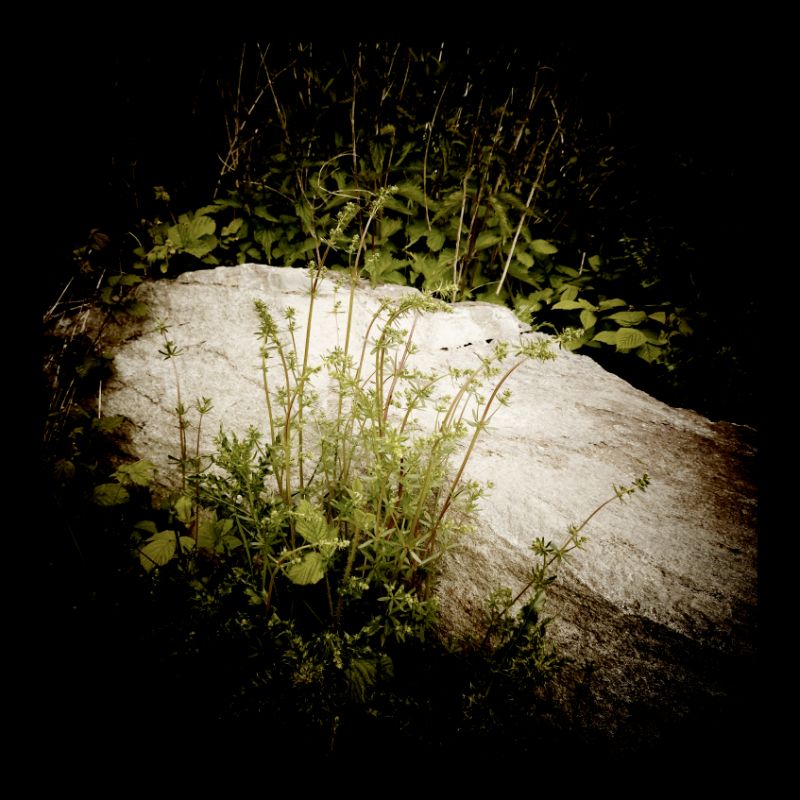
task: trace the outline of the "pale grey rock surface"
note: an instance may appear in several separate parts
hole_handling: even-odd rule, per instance
[[[569,522],[579,522],[612,493],[612,484],[627,484],[646,471],[652,480],[648,492],[609,505],[586,529],[590,541],[562,566],[548,605],[555,642],[576,662],[565,673],[560,699],[573,727],[602,731],[625,746],[659,735],[666,728],[693,724],[693,713],[720,714],[739,697],[755,656],[757,593],[757,548],[754,432],[749,428],[713,422],[691,411],[670,408],[601,368],[588,357],[554,349],[557,359],[524,364],[509,382],[512,404],[499,410],[471,462],[468,476],[495,484],[481,504],[476,534],[449,555],[439,594],[447,631],[460,632],[479,624],[486,594],[498,586],[521,587],[531,562],[530,542],[536,535],[561,542]],[[132,422],[131,453],[157,463],[163,480],[175,472],[167,457],[177,451],[175,365],[186,405],[201,397],[212,398],[214,408],[205,421],[201,449],[209,451],[220,424],[241,433],[251,424],[266,428],[253,300],[260,298],[278,313],[290,306],[297,308],[298,337],[304,334],[308,282],[304,271],[251,265],[187,273],[175,279],[142,285],[138,297],[151,308],[151,319],[135,329],[114,333],[114,379],[103,389],[103,412],[125,414]],[[417,322],[415,365],[425,369],[439,365],[475,366],[475,353],[490,351],[488,340],[519,341],[523,327],[509,309],[487,304],[458,304],[452,314],[426,315]],[[346,292],[335,293],[333,281],[325,280],[316,305],[312,349],[314,361],[344,339],[344,314],[332,314],[336,299],[346,306]],[[355,331],[362,331],[380,297],[398,297],[411,289],[389,285],[372,289],[365,285],[356,296]],[[163,340],[153,322],[164,320],[183,355],[175,361],[162,359]]]

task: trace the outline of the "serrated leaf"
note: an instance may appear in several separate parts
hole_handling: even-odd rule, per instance
[[[302,499],[298,505],[296,512],[296,530],[305,540],[311,544],[318,544],[319,542],[329,538],[328,527],[325,518],[320,509],[314,506],[307,500]]]
[[[530,244],[531,248],[536,255],[541,256],[545,256],[557,253],[558,249],[554,244],[542,239],[535,239]]]
[[[156,566],[162,566],[169,562],[174,556],[176,551],[176,539],[175,532],[167,530],[156,534],[139,550],[139,555],[140,563],[145,570],[149,572]]]
[[[119,482],[103,484],[96,486],[93,493],[93,502],[98,505],[107,507],[121,505],[126,503],[130,500],[130,496],[127,490]]]
[[[277,223],[280,221],[270,213],[266,206],[260,205],[254,208],[253,211],[254,216],[272,223]]]
[[[586,330],[591,329],[596,323],[597,319],[596,315],[590,309],[585,309],[581,311],[580,318],[581,326]]]
[[[635,351],[636,355],[638,356],[648,363],[651,363],[657,359],[662,353],[661,348],[650,343],[651,342],[647,342]]]
[[[404,197],[420,205],[424,205],[425,201],[425,196],[420,187],[409,182],[398,184],[397,195]]]
[[[426,237],[428,246],[432,252],[439,252],[445,244],[446,237],[444,232],[437,228],[433,228],[426,233]]]
[[[124,465],[120,467],[115,471],[114,476],[119,482],[126,485],[151,486],[155,472],[155,465],[149,461],[142,459],[132,464]]]
[[[125,417],[118,415],[96,418],[92,422],[92,428],[98,430],[103,433],[107,433],[115,430],[125,421]]]
[[[306,553],[299,563],[292,564],[287,570],[286,573],[289,580],[298,585],[309,585],[317,583],[324,577],[325,571],[324,566],[325,562],[321,553],[317,552]]]
[[[499,243],[502,240],[500,236],[489,231],[485,231],[480,233],[475,241],[474,251],[478,252],[482,250],[487,249]]]
[[[615,345],[617,344],[617,337],[618,331],[601,331],[593,337],[592,341],[597,342],[601,342],[606,344]]]
[[[407,247],[411,246],[424,236],[427,236],[428,230],[427,224],[423,221],[415,221],[408,224],[405,229],[408,240]]]
[[[625,328],[617,331],[617,337],[616,346],[618,351],[627,351],[641,346],[646,343],[646,338],[642,332],[633,328]]]
[[[617,312],[608,316],[607,318],[615,321],[621,326],[633,326],[638,324],[645,320],[648,316],[642,311],[624,311],[622,312]]]
[[[220,234],[223,237],[236,236],[244,224],[244,220],[241,218],[236,218],[232,222],[221,229]]]

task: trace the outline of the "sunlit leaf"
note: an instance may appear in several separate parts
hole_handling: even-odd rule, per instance
[[[531,242],[531,247],[534,253],[539,256],[545,256],[557,253],[558,249],[554,244],[542,239],[536,239]]]
[[[132,464],[124,465],[120,467],[115,471],[114,476],[119,482],[128,485],[147,486],[151,485],[155,471],[155,465],[149,461],[142,459]]]
[[[618,351],[627,351],[641,346],[646,343],[646,338],[641,331],[631,328],[625,328],[618,331],[616,345]]]
[[[617,335],[618,331],[601,331],[593,337],[592,341],[605,343],[606,344],[617,345]]]
[[[287,570],[287,577],[294,583],[300,585],[308,585],[317,583],[324,577],[325,571],[324,566],[325,562],[321,553],[317,552],[312,552],[304,555],[302,559],[299,563],[292,564]]]
[[[591,310],[585,309],[580,313],[580,318],[581,326],[585,329],[590,329],[596,324],[597,318],[596,316]]]

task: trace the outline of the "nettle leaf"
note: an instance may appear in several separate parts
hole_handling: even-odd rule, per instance
[[[223,237],[237,236],[244,223],[244,219],[240,218],[235,219],[229,224],[223,227],[219,234]]]
[[[113,475],[120,483],[127,485],[147,486],[151,485],[155,471],[155,465],[149,461],[142,459],[132,464],[120,466]]]
[[[299,563],[292,564],[286,571],[287,576],[291,582],[300,585],[309,585],[318,583],[324,577],[325,571],[325,561],[321,553],[317,552],[306,553]]]
[[[381,251],[376,258],[372,258],[367,261],[366,270],[373,285],[380,283],[395,283],[403,285],[406,283],[405,277],[400,270],[407,266],[408,261],[395,259],[388,251]]]
[[[498,244],[501,240],[501,236],[485,230],[484,232],[480,233],[475,241],[474,251],[477,252],[488,248]]]
[[[93,493],[93,502],[98,505],[107,507],[121,505],[126,503],[130,500],[130,496],[127,490],[119,482],[103,484],[96,486]]]
[[[383,218],[380,223],[380,235],[381,241],[384,241],[392,236],[404,226],[402,220],[391,218]]]
[[[415,221],[408,224],[405,229],[408,240],[407,247],[409,247],[416,243],[419,239],[428,234],[428,229],[427,224],[423,221]]]
[[[201,258],[206,255],[218,246],[218,241],[213,235],[216,229],[216,221],[210,217],[202,215],[196,215],[191,218],[185,214],[180,216],[178,224],[168,227],[168,238],[172,241],[176,248],[196,257]]]
[[[268,210],[266,206],[261,205],[254,207],[253,212],[254,216],[267,221],[275,223],[279,223],[279,220],[271,214]]]
[[[607,318],[615,321],[622,326],[632,326],[637,325],[646,319],[647,315],[642,311],[625,311],[623,312],[617,312],[608,316]]]
[[[531,248],[536,255],[541,256],[545,256],[557,253],[558,249],[554,244],[542,239],[536,239],[531,242]]]
[[[647,342],[646,338],[641,331],[631,328],[626,328],[617,330],[617,337],[616,346],[618,351],[627,351],[641,346]]]
[[[139,551],[140,564],[148,573],[156,566],[164,566],[176,555],[177,549],[176,535],[174,531],[169,530],[156,533]],[[181,549],[190,550],[196,545],[192,537],[180,536]]]
[[[432,252],[439,252],[444,245],[446,238],[445,233],[441,230],[437,228],[433,228],[426,233],[426,237],[428,246]]]

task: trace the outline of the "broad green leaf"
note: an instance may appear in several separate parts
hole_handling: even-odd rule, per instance
[[[113,475],[119,482],[126,485],[151,486],[155,471],[155,465],[149,461],[144,459],[133,463],[119,467]]]
[[[224,237],[234,236],[238,234],[244,222],[243,218],[238,218],[233,220],[230,224],[222,228],[220,235]]]
[[[646,319],[647,315],[642,311],[622,311],[610,315],[606,318],[616,321],[621,326],[632,326],[637,325]]]
[[[571,267],[564,265],[558,265],[557,269],[559,272],[572,278],[579,278],[581,273],[577,270]]]
[[[320,509],[312,504],[307,500],[303,499],[298,505],[296,512],[296,528],[298,533],[308,542],[312,544],[316,544],[330,537],[327,524],[324,516]]]
[[[534,264],[534,260],[532,256],[525,250],[523,248],[517,247],[514,253],[515,258],[523,265],[527,268],[531,268]]]
[[[598,307],[601,311],[607,310],[611,308],[623,306],[627,306],[627,303],[623,300],[619,298],[614,298],[601,301]]]
[[[554,244],[542,239],[536,239],[531,242],[531,247],[534,253],[539,256],[545,256],[557,253],[558,249]]]
[[[125,420],[124,416],[118,415],[96,418],[92,422],[92,428],[98,430],[103,433],[107,433],[116,430]]]
[[[625,328],[617,331],[617,337],[616,346],[618,351],[627,351],[641,346],[646,343],[646,338],[641,331],[631,328]]]
[[[585,309],[580,313],[580,318],[581,326],[586,330],[590,329],[596,324],[597,318],[593,311]]]
[[[617,345],[617,337],[618,331],[601,331],[593,337],[592,341],[606,343],[604,344]]]
[[[158,530],[156,525],[153,521],[149,520],[141,520],[134,525],[134,530],[142,531],[151,535],[151,536],[157,534]]]
[[[581,303],[575,300],[561,300],[552,306],[553,309],[562,310],[572,310],[583,309],[584,307]]]
[[[596,271],[604,264],[603,260],[601,256],[597,255],[592,255],[594,256],[589,257],[588,262],[591,267]]]
[[[380,236],[381,242],[384,242],[403,227],[403,222],[397,219],[384,217],[381,221],[380,226]]]
[[[140,563],[145,570],[149,572],[156,566],[162,566],[169,562],[174,556],[176,551],[176,539],[175,532],[167,530],[156,534],[140,549],[139,554]]]
[[[648,341],[635,351],[635,354],[650,364],[657,359],[662,353],[661,348],[650,343]]]
[[[306,553],[299,563],[293,564],[287,569],[287,577],[294,583],[300,585],[308,585],[318,583],[324,576],[325,572],[324,563],[324,559],[321,553],[317,552]]]
[[[560,298],[562,302],[565,301],[572,301],[576,300],[579,291],[577,287],[571,285],[567,285],[561,292]]]
[[[655,312],[649,315],[649,318],[663,325],[666,324],[666,314],[663,310],[658,312]]]
[[[445,233],[441,230],[435,227],[426,233],[427,242],[428,246],[432,252],[439,252],[444,245],[446,238]]]
[[[180,522],[185,525],[189,525],[193,518],[194,506],[191,498],[185,495],[183,495],[175,501],[174,508],[176,515]]]
[[[119,483],[114,482],[99,485],[94,488],[93,499],[94,503],[101,506],[115,506],[124,504],[128,502],[130,498],[128,491]]]
[[[428,234],[428,229],[427,224],[423,221],[415,221],[408,224],[405,229],[406,234],[408,238],[408,242],[407,246],[409,247],[418,241],[419,239]]]

